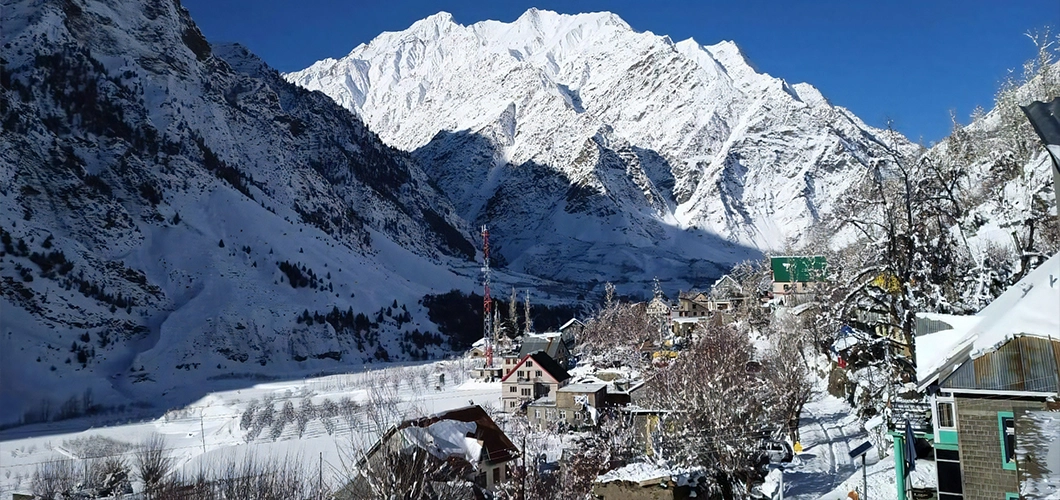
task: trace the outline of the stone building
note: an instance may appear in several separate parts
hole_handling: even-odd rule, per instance
[[[1059,253],[1030,273],[975,316],[957,316],[937,314],[919,314],[916,342],[917,375],[921,392],[926,390],[931,401],[932,429],[915,437],[928,440],[933,445],[938,479],[937,496],[939,500],[1003,499],[1017,497],[1020,491],[1017,423],[1030,412],[1046,410],[1060,397],[1060,306],[1060,257]],[[895,449],[898,498],[905,498],[905,449],[909,444],[902,432],[892,433]]]

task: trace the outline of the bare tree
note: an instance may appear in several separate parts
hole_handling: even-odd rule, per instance
[[[748,484],[759,475],[757,468],[761,454],[760,441],[780,426],[782,420],[770,405],[768,385],[760,376],[750,339],[729,326],[707,326],[700,324],[695,333],[699,340],[694,343],[670,364],[655,370],[647,384],[648,405],[667,413],[657,439],[656,451],[673,464],[689,466],[707,464],[711,469],[715,481],[714,494],[731,494],[730,488],[736,484]]]
[[[78,481],[77,470],[72,460],[55,460],[39,464],[34,472],[31,482],[31,486],[34,497],[44,500],[50,500],[69,497]]]
[[[145,439],[136,450],[134,454],[134,463],[139,478],[144,485],[145,492],[150,499],[153,495],[163,488],[166,478],[171,472],[173,465],[172,459],[169,455],[164,438],[157,434],[152,434],[149,438]]]

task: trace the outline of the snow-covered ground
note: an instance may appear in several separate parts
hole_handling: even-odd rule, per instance
[[[334,481],[347,470],[353,457],[376,440],[381,430],[403,418],[428,415],[474,403],[487,408],[499,408],[500,384],[465,379],[466,365],[458,361],[443,361],[423,365],[395,367],[358,373],[259,384],[248,388],[211,393],[187,407],[169,412],[155,420],[63,433],[62,427],[41,426],[9,429],[0,433],[0,500],[11,498],[11,493],[27,491],[34,471],[38,464],[53,460],[130,453],[130,448],[154,434],[162,435],[177,469],[190,474],[229,458],[239,459],[251,452],[264,459],[294,459],[314,466],[323,458],[325,480]],[[339,412],[326,422],[318,414],[308,421],[300,437],[297,421],[264,427],[256,437],[249,438],[251,430],[241,427],[241,421],[252,402],[262,409],[269,400],[278,421],[287,402],[299,411],[307,397],[318,410],[329,401],[336,403]],[[394,401],[390,411],[373,411],[370,401]],[[377,424],[372,414],[384,416],[384,424]],[[445,374],[445,384],[438,385],[438,374]],[[25,436],[27,430],[36,430],[35,436]]]
[[[846,499],[849,492],[856,490],[863,499],[861,460],[852,461],[849,455],[850,450],[869,440],[870,436],[847,403],[820,390],[817,397],[806,405],[800,424],[800,437],[803,451],[795,456],[792,462],[783,466],[784,499]],[[894,465],[892,456],[880,457],[875,447],[865,456],[868,472],[868,499],[889,499],[895,497]],[[771,482],[776,480],[775,473],[770,476]]]

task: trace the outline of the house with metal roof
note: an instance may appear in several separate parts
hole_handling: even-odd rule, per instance
[[[1017,430],[1019,421],[1031,413],[1048,409],[1060,396],[1060,253],[1047,260],[974,316],[917,314],[916,362],[919,389],[930,396],[932,420],[931,428],[915,436],[933,443],[938,480],[937,495],[938,500],[1012,498],[1019,495],[1021,465],[1016,450],[1021,438]],[[895,449],[898,498],[905,499],[905,448],[909,445],[903,432],[892,433]]]
[[[527,334],[522,337],[518,357],[520,360],[527,355],[539,351],[543,352],[565,368],[571,367],[572,363],[571,349],[573,348],[573,333],[565,334],[561,332],[550,332],[539,334]]]
[[[773,282],[773,292],[775,296],[791,295],[808,292],[813,284],[825,281],[827,277],[827,262],[825,256],[774,256],[769,259]]]

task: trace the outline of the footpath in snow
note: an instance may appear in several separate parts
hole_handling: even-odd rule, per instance
[[[791,463],[785,465],[783,471],[784,499],[808,500],[813,499],[837,500],[846,499],[850,491],[857,490],[861,498],[866,498],[862,486],[861,460],[853,461],[849,455],[850,450],[869,440],[869,434],[846,402],[819,390],[816,396],[805,407],[800,423],[800,437],[803,451],[795,456]],[[896,494],[894,479],[894,463],[889,454],[881,460],[875,447],[866,454],[868,477],[868,499],[893,499]]]

